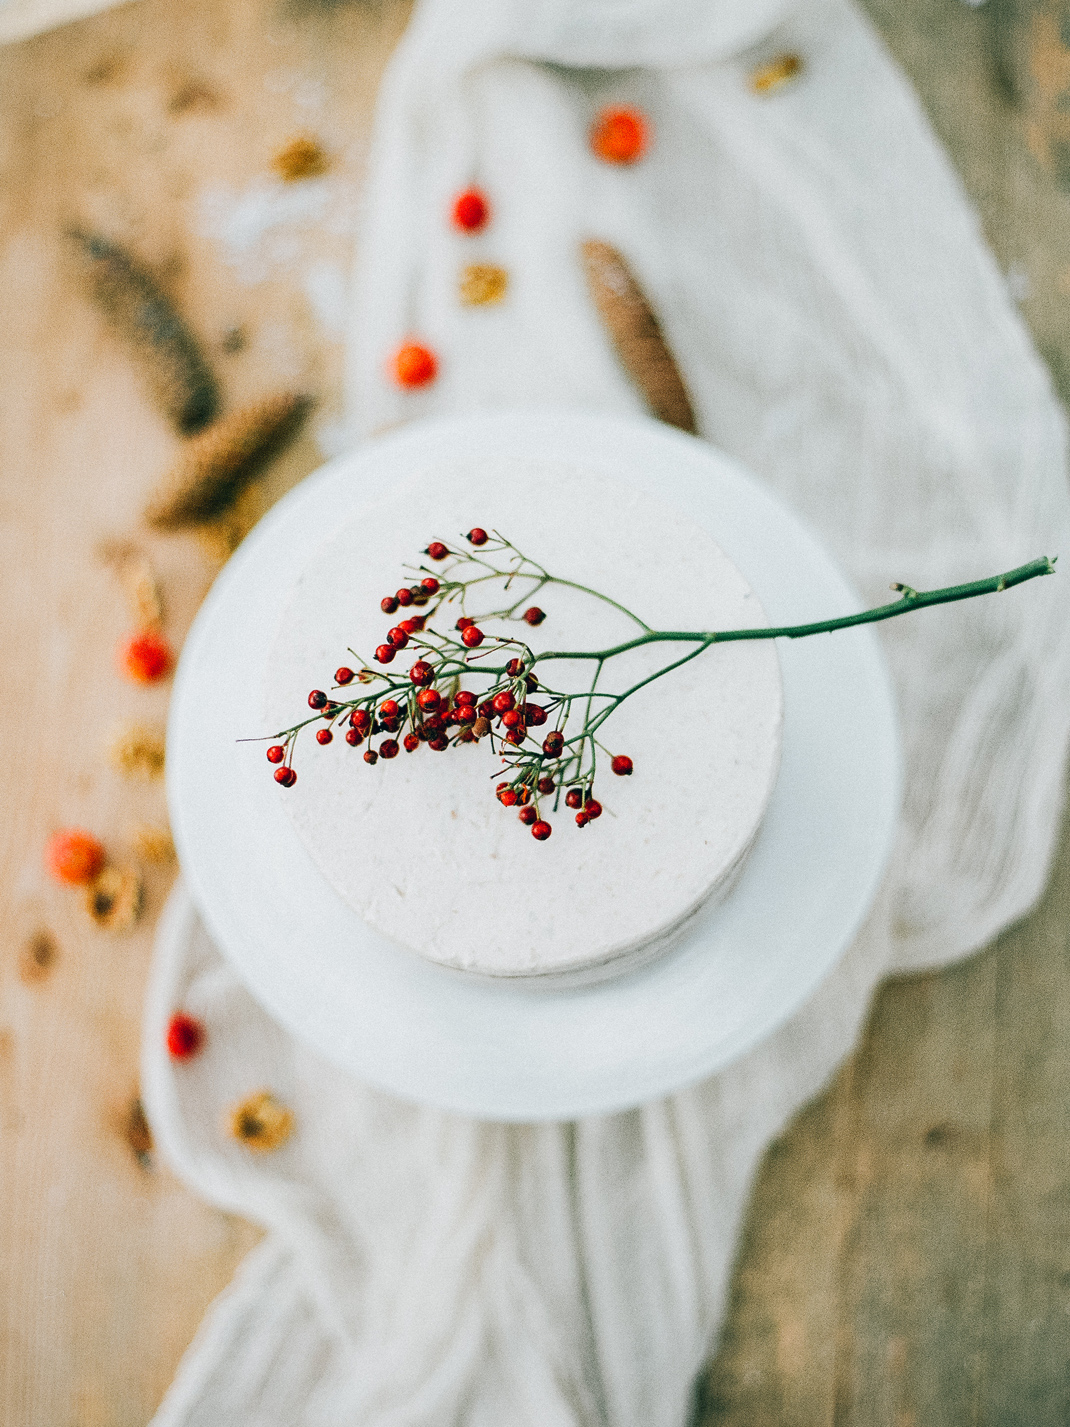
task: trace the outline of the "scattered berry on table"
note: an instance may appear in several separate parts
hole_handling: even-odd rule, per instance
[[[205,1037],[204,1028],[198,1020],[183,1012],[176,1012],[171,1018],[167,1028],[166,1041],[168,1052],[173,1059],[182,1060],[192,1058],[202,1047]]]
[[[416,389],[429,384],[436,378],[438,367],[437,358],[431,349],[419,343],[408,342],[401,345],[396,351],[392,360],[392,368],[394,379],[399,386],[406,389]]]
[[[48,841],[45,852],[46,866],[55,879],[68,885],[78,885],[90,883],[104,867],[105,853],[101,842],[89,833],[79,828],[68,828],[56,832]]]
[[[630,107],[607,107],[600,111],[590,132],[591,148],[597,157],[608,163],[622,165],[634,163],[642,157],[648,146],[649,138],[649,126],[645,115],[640,110]]]

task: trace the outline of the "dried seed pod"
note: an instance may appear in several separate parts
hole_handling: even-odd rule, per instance
[[[86,905],[91,917],[102,929],[113,932],[123,932],[132,928],[141,914],[143,903],[143,887],[139,875],[130,868],[104,867],[86,889]]]
[[[508,273],[506,269],[496,264],[486,263],[472,263],[465,266],[461,272],[459,286],[459,299],[462,305],[469,306],[497,304],[505,297],[508,287]]]
[[[226,514],[246,487],[261,473],[265,462],[297,428],[311,404],[307,396],[283,393],[245,405],[219,420],[188,443],[163,489],[146,509],[145,520],[160,530],[176,530],[204,524]]]
[[[109,749],[109,758],[115,768],[125,776],[153,781],[162,778],[165,765],[165,742],[163,729],[137,723],[123,724],[114,732]]]
[[[779,87],[798,76],[802,68],[802,59],[797,53],[785,53],[763,64],[754,70],[750,77],[750,87],[756,93],[766,93]]]
[[[661,331],[657,317],[620,253],[610,245],[599,240],[587,240],[582,245],[582,253],[590,294],[608,331],[620,361],[645,398],[654,414],[662,421],[692,433],[696,431],[695,417],[685,385]]]
[[[272,165],[283,181],[290,182],[317,176],[326,172],[329,166],[328,156],[322,146],[314,139],[307,136],[297,136],[274,154]]]
[[[292,1133],[294,1125],[294,1113],[280,1103],[269,1090],[261,1090],[249,1096],[231,1110],[229,1119],[230,1135],[254,1151],[263,1152],[274,1150],[286,1142]]]
[[[68,234],[80,250],[90,294],[117,332],[131,344],[140,359],[162,410],[184,434],[194,433],[214,418],[220,405],[217,384],[199,344],[153,276],[126,251],[100,235],[75,229]]]

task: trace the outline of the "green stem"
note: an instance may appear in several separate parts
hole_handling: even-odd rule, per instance
[[[986,594],[1001,592],[1039,576],[1055,574],[1055,559],[1041,557],[1004,574],[969,583],[921,593],[905,586],[892,586],[903,591],[900,600],[852,615],[800,625],[721,631],[653,631],[607,649],[592,651],[546,651],[536,656],[534,662],[565,659],[603,661],[642,646],[660,642],[692,642],[702,646],[695,654],[715,643],[748,640],[803,637],[881,621],[924,607],[954,602]]]

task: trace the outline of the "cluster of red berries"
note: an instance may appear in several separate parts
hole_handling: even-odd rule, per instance
[[[518,806],[520,819],[540,842],[551,836],[551,825],[537,814],[537,796],[556,792],[555,769],[567,750],[564,732],[558,727],[547,734],[540,745],[524,747],[531,731],[546,725],[552,709],[527,697],[540,687],[524,658],[512,658],[505,667],[506,678],[481,699],[471,690],[457,688],[455,644],[439,665],[417,657],[404,677],[391,683],[387,676],[343,666],[334,671],[337,687],[384,678],[389,684],[385,697],[380,693],[341,703],[320,688],[309,691],[308,706],[323,723],[315,732],[319,745],[331,744],[337,728],[347,723],[343,738],[354,748],[382,733],[390,735],[375,747],[367,746],[362,757],[370,764],[395,758],[402,749],[414,753],[422,743],[439,752],[456,743],[473,743],[494,731],[515,753],[513,782],[498,784],[498,800],[505,806]],[[438,596],[433,610],[406,618],[387,631],[386,640],[375,649],[375,661],[386,666],[420,633],[446,599],[465,586],[428,576],[381,599],[381,611],[392,616],[399,608],[422,607]],[[290,758],[301,724],[286,733],[284,742],[270,744],[266,753],[280,787],[292,787],[298,779]],[[582,828],[601,814],[602,806],[593,798],[589,781],[583,786],[568,789],[565,805],[576,810],[576,824]],[[474,619],[462,615],[454,625],[466,650],[479,648],[486,637]],[[437,562],[459,554],[441,541],[431,541],[424,553]],[[622,775],[632,773],[632,759],[620,754],[611,761],[612,771]],[[468,531],[467,541],[478,549],[491,538],[481,526]],[[545,613],[532,605],[521,616],[531,627],[543,623]],[[436,651],[424,640],[417,641],[433,658]],[[446,691],[435,686],[438,680],[453,687]],[[395,736],[407,725],[400,742]]]

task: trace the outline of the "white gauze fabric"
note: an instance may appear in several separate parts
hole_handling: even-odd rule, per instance
[[[423,0],[385,78],[377,120],[350,348],[353,421],[364,434],[417,416],[536,401],[631,412],[643,404],[616,360],[584,287],[577,247],[589,235],[619,247],[652,299],[689,385],[703,434],[741,460],[812,522],[868,600],[883,601],[891,578],[924,587],[966,580],[1070,548],[1064,420],[963,193],[910,91],[864,19],[845,0],[790,6],[777,0]],[[1058,820],[1070,710],[1067,576],[880,627],[898,684],[909,771],[900,839],[882,894],[855,946],[806,1007],[768,1042],[713,1079],[630,1113],[530,1128],[483,1123],[404,1104],[350,1079],[299,1045],[260,1010],[209,941],[180,887],[161,927],[147,1012],[144,1091],[161,1149],[195,1191],[270,1230],[211,1312],[156,1419],[156,1427],[280,1424],[306,1427],[681,1427],[695,1376],[715,1341],[738,1227],[758,1156],[852,1047],[875,984],[889,971],[941,964],[972,951],[1031,906],[1043,884]],[[221,1129],[226,1107],[265,1084],[296,1111],[298,1131],[282,1150],[256,1158]],[[598,163],[586,144],[593,112],[610,100],[641,105],[654,125],[650,155],[628,169]],[[388,354],[411,333],[437,350],[441,376],[421,393],[399,393],[384,375]],[[457,269],[470,260],[498,261],[510,271],[509,298],[497,308],[459,307]],[[167,1015],[181,1005],[206,1021],[208,1046],[198,1059],[173,1067],[162,1049]],[[452,232],[445,218],[452,195],[474,181],[490,194],[494,221],[475,238]],[[801,79],[761,96],[746,84],[754,63],[789,49],[803,56]]]

